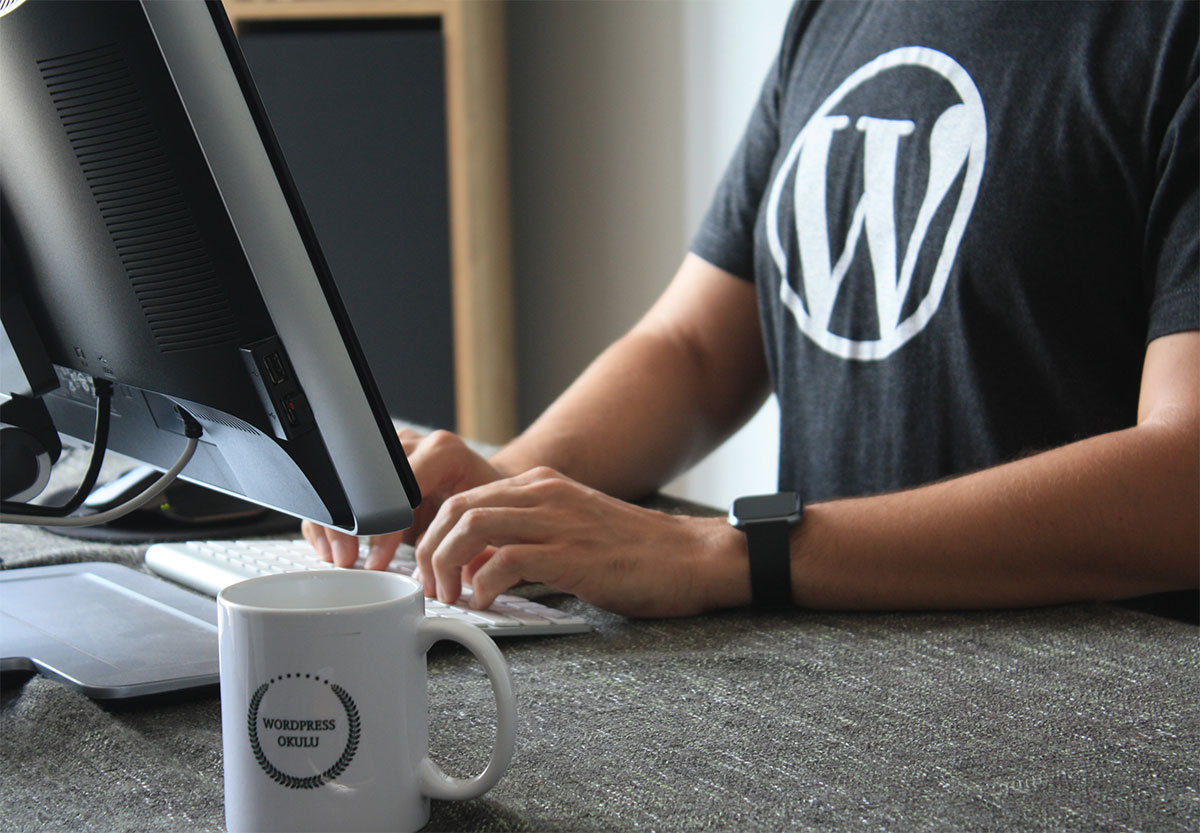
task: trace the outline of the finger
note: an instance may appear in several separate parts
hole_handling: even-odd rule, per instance
[[[368,553],[364,565],[366,569],[377,570],[382,570],[386,568],[394,556],[397,547],[401,541],[404,533],[389,533],[391,534],[374,536],[370,539]]]
[[[412,577],[419,579],[423,587],[425,598],[437,598],[437,586],[436,575],[429,560],[429,556],[427,552],[424,556],[418,555],[416,560],[417,564]],[[417,553],[421,552],[418,548]]]
[[[421,546],[428,536],[428,530],[442,512],[443,501],[487,482],[496,482],[497,474],[479,455],[469,449],[460,437],[446,431],[436,431],[421,441],[419,445],[409,456],[409,461],[422,489],[424,500],[414,513],[414,521],[403,540],[416,548],[417,561],[423,575],[425,591],[428,598],[436,596],[437,579],[429,560],[433,546]]]
[[[447,534],[458,525],[463,515],[472,509],[493,507],[530,508],[538,505],[546,497],[534,489],[540,480],[526,473],[515,477],[485,484],[449,497],[443,503],[426,529],[417,548],[417,558],[420,563],[427,564],[430,556],[435,552]]]
[[[504,506],[477,506],[466,511],[446,534],[430,556],[430,563],[434,572],[439,601],[450,604],[457,600],[461,589],[462,568],[466,566],[489,547],[498,547],[519,543],[536,543],[541,541],[549,525],[537,510]]]
[[[426,598],[438,598],[437,576],[432,566],[431,558],[436,542],[430,533],[434,523],[443,511],[452,512],[455,519],[461,514],[445,508],[447,504],[443,503],[435,508],[431,507],[430,512],[434,516],[419,527],[416,521],[407,532],[406,541],[414,546],[414,553],[418,571],[421,575]],[[450,528],[443,524],[438,529],[436,541],[440,541],[443,530]],[[464,499],[458,495],[450,499],[452,506]]]
[[[559,572],[551,562],[553,556],[551,547],[534,544],[514,544],[498,548],[479,564],[472,577],[473,594],[471,600],[471,606],[477,609],[488,609],[500,595],[523,581],[542,581],[552,585],[552,576]]]
[[[333,555],[325,535],[325,528],[308,520],[302,522],[301,530],[304,537],[314,549],[322,561],[332,562]]]
[[[359,547],[358,539],[354,536],[333,530],[327,530],[326,535],[329,541],[333,556],[333,562],[336,566],[346,568],[354,566],[358,559]]]
[[[483,565],[491,558],[495,551],[494,547],[488,547],[477,555],[473,560],[462,568],[462,579],[465,584],[474,586],[474,576]]]

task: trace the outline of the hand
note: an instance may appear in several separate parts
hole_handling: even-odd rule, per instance
[[[370,537],[365,568],[385,570],[400,543],[414,544],[419,539],[445,499],[456,493],[501,478],[501,473],[484,458],[470,449],[461,438],[449,432],[437,431],[427,436],[408,429],[397,432],[422,493],[422,503],[415,509],[413,525],[408,530]],[[322,558],[341,567],[353,566],[358,557],[359,541],[355,536],[306,521],[302,525],[302,533]]]
[[[458,600],[463,580],[473,585],[473,606],[488,608],[497,595],[522,580],[542,582],[598,606],[630,616],[659,617],[692,615],[712,608],[748,603],[750,594],[744,537],[721,519],[674,516],[641,508],[597,492],[546,467],[473,488],[445,499],[415,551],[427,594],[449,604]]]

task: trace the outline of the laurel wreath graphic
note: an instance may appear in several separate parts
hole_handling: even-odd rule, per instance
[[[248,730],[251,749],[257,762],[266,774],[279,784],[294,789],[312,789],[317,788],[341,775],[351,762],[358,748],[360,737],[360,716],[356,705],[348,693],[336,684],[330,684],[331,689],[342,705],[347,715],[348,734],[346,746],[337,761],[322,773],[302,778],[282,772],[267,758],[259,741],[257,729],[257,717],[260,704],[271,683],[264,683],[252,695],[248,711]]]

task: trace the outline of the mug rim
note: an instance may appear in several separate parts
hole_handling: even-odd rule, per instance
[[[218,604],[230,610],[273,615],[356,612],[364,612],[411,600],[414,596],[423,597],[423,588],[419,582],[409,576],[385,570],[369,570],[358,568],[335,568],[327,570],[304,570],[259,576],[236,582],[223,588],[217,595]],[[252,592],[262,585],[294,582],[301,583],[326,580],[322,577],[337,575],[340,582],[347,576],[356,576],[349,581],[356,582],[366,578],[370,581],[398,582],[408,590],[388,598],[344,604],[317,604],[282,607],[261,602],[237,600],[239,594]]]

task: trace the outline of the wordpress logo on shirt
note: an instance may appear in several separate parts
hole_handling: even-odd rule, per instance
[[[766,217],[767,243],[780,277],[780,299],[804,334],[827,352],[848,360],[886,359],[925,328],[938,309],[979,189],[985,162],[987,127],[982,99],[972,78],[960,64],[942,52],[914,45],[886,52],[854,71],[822,103],[794,139],[769,189]]]

